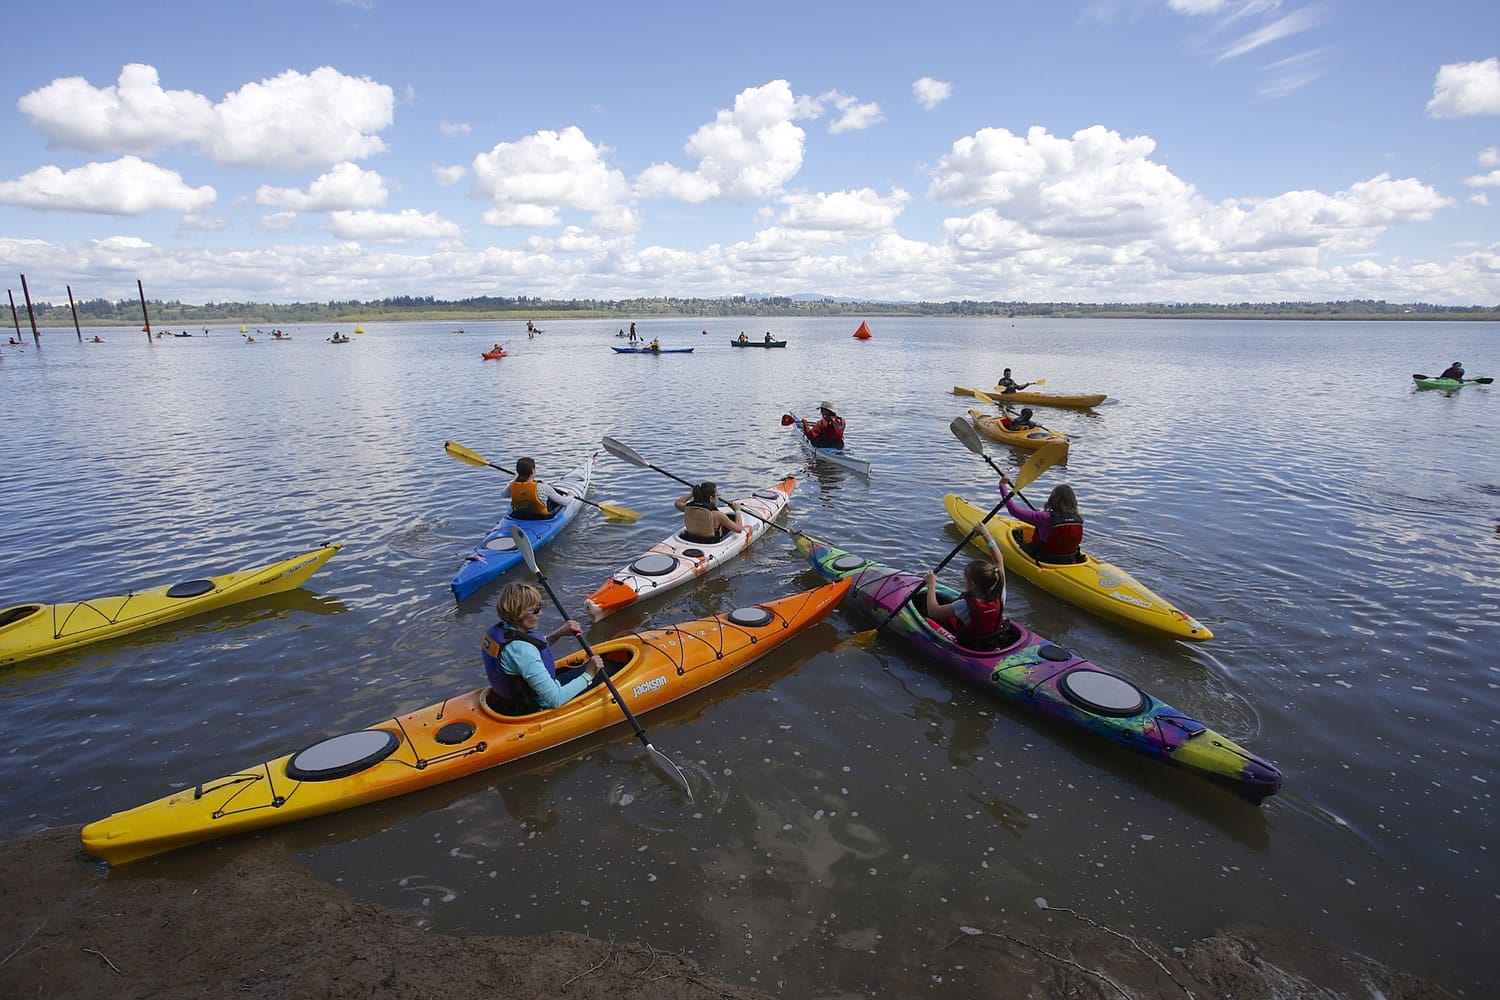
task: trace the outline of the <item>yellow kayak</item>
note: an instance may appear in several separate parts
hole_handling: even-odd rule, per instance
[[[1034,529],[1026,523],[1000,514],[990,521],[992,534],[1001,548],[1006,569],[1078,607],[1134,628],[1183,640],[1204,641],[1214,638],[1211,630],[1135,580],[1130,574],[1112,565],[1083,554],[1083,562],[1064,564],[1038,562],[1020,546],[1030,539]],[[954,524],[967,532],[988,512],[952,493],[944,497],[945,507]],[[969,543],[983,553],[982,539],[976,535]]]
[[[152,590],[78,602],[48,605],[33,603],[0,608],[0,667],[36,657],[67,651],[104,639],[114,638],[201,613],[298,588],[343,546],[334,543],[278,562],[216,577],[191,580]]]
[[[1037,450],[1048,444],[1059,443],[1065,447],[1069,445],[1070,439],[1064,434],[1041,426],[1019,430],[1012,430],[1005,425],[1008,418],[982,413],[972,409],[967,412],[975,424],[985,435],[997,441],[1016,447]]]
[[[1097,406],[1107,398],[1107,394],[1057,394],[1024,390],[1006,393],[1003,387],[979,391],[998,400],[1002,399],[1008,403],[1082,409]],[[953,394],[975,396],[977,390],[961,387],[955,387]]]

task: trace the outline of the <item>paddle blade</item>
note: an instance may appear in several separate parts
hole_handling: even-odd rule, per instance
[[[533,547],[530,540],[525,531],[513,523],[509,528],[511,536],[522,556],[528,568],[533,574],[540,575]]]
[[[780,421],[782,427],[790,426],[795,422],[794,418],[789,414],[783,414]]]
[[[1477,377],[1471,380],[1471,381],[1478,384],[1491,384],[1495,381],[1493,377]]]
[[[1020,490],[1029,485],[1045,471],[1060,462],[1065,461],[1068,453],[1068,446],[1055,441],[1039,449],[1022,465],[1015,478],[1015,489]]]
[[[487,467],[491,464],[484,457],[469,449],[451,440],[444,443],[444,449],[450,457],[469,465],[477,467]]]
[[[973,390],[973,396],[985,404],[998,405],[997,401],[991,396],[978,390]]]
[[[852,645],[861,648],[870,648],[874,646],[879,636],[879,628],[877,627],[853,634],[845,641],[845,645]]]
[[[606,435],[602,440],[602,445],[612,456],[641,467],[649,467],[649,463],[638,453],[629,447]]]
[[[949,427],[954,436],[972,452],[979,454],[984,454],[984,445],[977,432],[971,422],[962,417],[955,417],[950,423]]]
[[[1035,380],[1030,384],[1036,386],[1041,386],[1047,383],[1047,378],[1042,378]]]
[[[608,518],[628,522],[634,522],[643,516],[639,511],[609,503],[601,503],[597,506]]]

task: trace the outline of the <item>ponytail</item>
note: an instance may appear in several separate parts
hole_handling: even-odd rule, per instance
[[[1000,597],[1002,590],[1001,580],[993,561],[975,560],[970,563],[965,575],[973,593],[983,601],[994,601]]]

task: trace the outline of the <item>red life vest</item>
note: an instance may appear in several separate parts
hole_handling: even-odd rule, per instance
[[[1051,556],[1071,556],[1077,553],[1083,540],[1084,526],[1081,520],[1057,521],[1054,516],[1048,537],[1041,545],[1041,553]]]
[[[844,448],[843,434],[845,423],[841,417],[835,414],[823,418],[810,428],[807,436],[816,447]]]
[[[962,618],[954,617],[952,621],[954,634],[965,647],[979,649],[992,648],[995,639],[1005,626],[1003,602],[1000,598],[992,601],[982,601],[971,592],[966,591],[960,596],[966,605],[970,623],[965,623]]]

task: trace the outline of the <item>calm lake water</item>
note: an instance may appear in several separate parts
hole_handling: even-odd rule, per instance
[[[53,329],[41,349],[0,347],[0,396],[9,439],[0,468],[0,605],[105,596],[268,562],[332,539],[346,547],[300,591],[0,671],[0,837],[84,822],[478,686],[478,640],[503,580],[456,607],[447,585],[465,553],[501,516],[504,475],[455,463],[441,448],[451,438],[504,465],[532,453],[544,478],[573,468],[609,434],[685,479],[714,477],[731,497],[791,473],[800,479],[786,523],[860,553],[915,570],[934,566],[958,540],[940,503],[946,491],[991,504],[995,477],[947,428],[973,404],[950,389],[992,385],[1005,365],[1057,392],[1108,392],[1094,412],[1038,410],[1044,423],[1076,436],[1070,460],[1031,489],[1072,482],[1088,521],[1088,546],[1210,625],[1217,639],[1195,646],[1132,634],[1013,579],[1009,612],[1282,766],[1285,791],[1257,809],[1213,785],[1015,711],[883,643],[867,651],[838,640],[873,624],[842,613],[713,690],[642,720],[656,745],[691,773],[698,802],[673,794],[624,725],[568,748],[412,796],[263,833],[324,878],[442,932],[522,934],[567,928],[685,952],[723,976],[786,995],[984,991],[948,944],[962,927],[1004,918],[1039,927],[1071,918],[1039,909],[1037,899],[1171,946],[1240,920],[1304,929],[1463,991],[1490,993],[1500,926],[1494,792],[1500,712],[1500,386],[1415,393],[1409,377],[1463,358],[1472,374],[1500,374],[1500,324],[872,319],[873,341],[850,339],[858,320],[641,320],[639,329],[693,355],[615,356],[617,321],[553,321],[532,341],[516,323],[376,324],[345,347],[325,342],[334,326],[291,326],[292,342],[246,344],[234,327],[149,344],[140,329],[101,330],[102,345]],[[627,527],[585,512],[541,559],[572,613],[611,572],[679,525],[676,482],[601,454],[595,497],[646,512]],[[594,626],[592,637],[719,612],[818,584],[783,535],[775,533],[719,573]],[[850,448],[875,462],[872,478],[807,464],[779,417],[828,397],[848,416]],[[110,873],[195,878],[246,845],[231,839]],[[739,330],[789,338],[786,350],[731,350]],[[483,362],[479,352],[499,340],[512,356]]]

